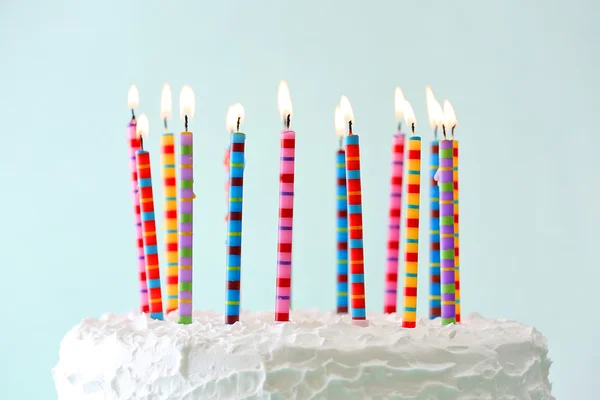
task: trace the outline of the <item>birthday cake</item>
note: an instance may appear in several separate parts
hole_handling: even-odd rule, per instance
[[[59,400],[126,399],[375,399],[553,399],[548,378],[550,364],[546,340],[536,329],[509,320],[491,320],[472,313],[461,324],[442,326],[439,320],[420,319],[415,329],[402,329],[397,315],[369,314],[369,327],[353,326],[349,317],[328,312],[294,310],[288,323],[274,323],[272,312],[242,313],[241,322],[231,325],[223,324],[223,315],[207,311],[195,311],[192,325],[177,324],[177,313],[172,313],[162,322],[136,312],[123,315],[106,314],[99,318],[87,318],[71,330],[62,341],[59,361],[53,372]]]

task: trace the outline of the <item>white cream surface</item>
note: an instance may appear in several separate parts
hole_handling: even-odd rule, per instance
[[[550,364],[546,340],[536,329],[513,321],[486,319],[476,314],[469,315],[461,324],[442,327],[439,320],[419,319],[416,329],[401,329],[399,316],[369,313],[369,327],[352,326],[349,317],[313,310],[293,310],[290,323],[274,324],[272,312],[244,312],[239,323],[224,326],[223,315],[208,311],[195,311],[193,325],[178,325],[176,313],[171,313],[165,321],[156,321],[138,313],[119,315],[108,313],[99,318],[87,318],[70,330],[61,343],[59,361],[53,372],[59,400],[146,399],[150,400],[193,399],[497,399],[539,400],[553,399],[548,378]]]

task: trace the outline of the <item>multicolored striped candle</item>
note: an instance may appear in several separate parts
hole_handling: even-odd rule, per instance
[[[134,218],[135,224],[138,272],[139,287],[140,309],[141,313],[149,313],[148,291],[147,287],[146,270],[144,251],[142,227],[140,208],[137,167],[136,164],[136,153],[140,148],[140,139],[137,133],[137,122],[134,113],[134,109],[138,107],[139,101],[139,96],[136,86],[132,85],[129,90],[128,97],[128,105],[132,112],[132,118],[127,128],[127,132],[129,143],[129,149],[130,167],[132,187],[132,195],[134,210]]]
[[[188,121],[194,118],[195,106],[195,98],[192,89],[187,85],[182,88],[180,96],[180,115],[185,121],[185,131],[180,134],[180,161],[179,210],[179,305],[179,324],[191,324],[193,307],[192,298],[193,264],[193,201],[194,197],[193,186],[193,133],[188,131]]]
[[[138,175],[140,204],[141,206],[141,214],[147,277],[150,314],[151,318],[159,320],[163,320],[163,312],[160,273],[156,229],[152,183],[150,156],[149,152],[143,150],[143,142],[141,142],[141,149],[136,152],[136,163]],[[148,118],[143,114],[139,119],[137,129],[141,139],[148,133]]]
[[[337,203],[337,313],[348,313],[348,224],[347,201],[346,174],[346,167],[345,150],[341,147],[336,154]]]
[[[439,167],[439,142],[435,139],[431,142],[430,167],[430,275],[429,318],[434,319],[441,316],[441,297],[440,274],[440,230],[439,207],[439,188],[435,178],[437,172]]]
[[[390,184],[390,197],[388,221],[387,256],[385,282],[384,313],[395,313],[397,301],[397,281],[399,258],[400,227],[401,221],[403,178],[405,135],[400,130],[393,136],[392,150],[392,166]]]
[[[410,104],[405,100],[404,109],[404,114],[407,125],[411,126],[412,134],[408,140],[407,159],[407,185],[406,208],[407,212],[405,230],[406,228],[405,250],[405,270],[402,325],[405,328],[414,328],[416,325],[417,303],[418,271],[418,253],[420,206],[421,138],[415,135],[415,120],[414,113]]]
[[[461,318],[460,277],[459,234],[459,190],[458,167],[458,141],[453,139],[453,178],[454,200],[454,243],[455,275],[456,321],[457,323],[461,322]]]
[[[349,125],[348,134],[345,139],[348,212],[350,283],[350,311],[353,324],[361,326],[368,326],[366,315],[366,294],[365,289],[362,208],[361,180],[360,169],[360,153],[359,136],[353,133],[352,128],[354,117],[350,103],[346,97],[342,96],[340,107]]]
[[[161,118],[164,122],[165,132],[161,137],[161,161],[163,184],[164,208],[164,224],[165,254],[167,267],[166,286],[166,310],[167,314],[178,308],[178,230],[177,207],[176,167],[175,154],[175,137],[173,133],[169,133],[167,127],[167,120],[171,118],[172,114],[172,95],[170,85],[164,84],[161,96]]]
[[[241,286],[241,259],[243,192],[243,177],[245,164],[245,143],[246,135],[239,131],[239,126],[244,117],[244,108],[238,103],[229,109],[227,120],[228,129],[231,133],[229,183],[229,196],[227,250],[226,297],[225,324],[232,324],[238,321],[240,316]]]
[[[282,81],[279,86],[278,99],[280,113],[285,125],[285,130],[281,132],[280,138],[281,142],[280,159],[280,185],[277,263],[275,321],[282,322],[289,321],[289,316],[291,297],[292,251],[292,239],[294,192],[295,144],[295,132],[289,129],[292,113],[292,108],[289,90],[286,83]]]
[[[445,139],[440,142],[440,165],[438,177],[438,181],[440,189],[440,220],[441,242],[441,285],[442,307],[441,311],[442,323],[444,325],[456,322],[455,315],[455,297],[454,242],[454,216],[453,181],[453,141]]]

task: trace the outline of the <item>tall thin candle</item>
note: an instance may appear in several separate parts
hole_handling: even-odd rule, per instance
[[[401,235],[400,229],[401,221],[403,181],[404,148],[405,144],[405,135],[401,130],[401,123],[398,122],[398,129],[392,140],[392,162],[390,184],[390,198],[388,218],[387,258],[386,263],[385,285],[384,308],[384,313],[395,313],[397,301],[397,282],[399,258],[399,246]],[[395,116],[398,121],[403,117],[403,111],[404,97],[399,87],[397,87],[395,93]]]
[[[289,89],[286,82],[282,81],[279,86],[278,97],[280,114],[285,127],[280,136],[281,143],[280,158],[280,188],[278,228],[277,268],[276,287],[275,321],[282,322],[289,321],[291,296],[292,260],[292,237],[294,198],[295,138],[295,132],[289,129],[292,113],[292,107]]]
[[[147,277],[150,314],[151,318],[159,320],[163,320],[163,311],[160,274],[155,218],[151,171],[150,155],[148,151],[143,150],[143,137],[148,134],[149,126],[147,117],[143,114],[139,119],[137,129],[140,136],[140,149],[136,153],[136,162],[139,181],[139,192],[141,208],[141,214]]]
[[[438,178],[440,189],[440,217],[441,239],[441,282],[442,304],[441,316],[443,325],[445,325],[456,322],[455,315],[455,297],[454,242],[453,168],[453,144],[451,140],[445,139],[440,142],[440,166]]]
[[[337,260],[337,313],[340,314],[348,313],[348,224],[347,201],[346,170],[346,160],[343,139],[345,134],[343,113],[338,106],[335,111],[336,133],[340,140],[339,149],[336,153],[336,188],[337,228]]]
[[[139,101],[139,95],[136,86],[132,85],[129,90],[128,97],[128,105],[132,112],[132,117],[128,126],[127,131],[129,146],[130,169],[132,188],[132,193],[136,238],[136,244],[138,272],[140,311],[143,313],[149,313],[149,307],[145,260],[139,195],[138,178],[136,163],[136,153],[140,148],[140,139],[137,133],[137,121],[133,110],[138,107]]]
[[[161,117],[164,122],[165,132],[161,137],[161,161],[163,184],[164,208],[164,224],[165,254],[167,267],[166,274],[166,310],[167,314],[178,308],[178,229],[177,200],[176,170],[175,149],[175,137],[173,133],[169,133],[167,127],[167,120],[171,118],[172,112],[172,97],[170,85],[164,84],[161,99]]]
[[[195,112],[195,97],[191,88],[186,85],[181,89],[180,100],[180,116],[185,122],[185,131],[181,132],[180,143],[180,161],[179,230],[179,324],[191,324],[193,305],[192,298],[193,264],[193,201],[194,197],[193,186],[193,133],[188,131],[188,122],[192,120]]]
[[[412,108],[408,102],[404,103],[404,114],[407,125],[411,126],[412,134],[408,140],[407,163],[406,229],[405,256],[404,303],[403,311],[402,324],[403,328],[414,328],[416,325],[417,303],[418,271],[418,254],[419,232],[420,204],[421,158],[421,138],[415,135],[415,125],[416,121]]]
[[[361,326],[368,326],[366,315],[366,300],[364,266],[363,233],[362,202],[360,164],[360,153],[359,136],[353,133],[352,127],[354,122],[354,117],[350,103],[346,97],[342,96],[340,107],[348,123],[349,130],[345,140],[346,146],[346,165],[348,212],[349,246],[350,281],[350,293],[351,315],[353,324]]]
[[[244,117],[244,108],[238,103],[229,108],[227,116],[227,127],[231,135],[230,151],[229,196],[227,250],[226,293],[226,301],[225,324],[232,324],[239,321],[241,296],[241,263],[242,229],[243,191],[243,179],[245,164],[245,143],[246,135],[238,130]]]

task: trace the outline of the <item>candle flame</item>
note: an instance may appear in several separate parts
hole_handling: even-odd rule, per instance
[[[238,117],[240,124],[244,122],[244,118],[245,114],[243,106],[239,103],[230,106],[227,113],[226,118],[226,127],[228,131],[232,133],[238,131]]]
[[[349,122],[350,121],[354,122],[354,116],[352,108],[350,103],[347,97],[346,96],[342,96],[340,101],[340,105],[339,106],[343,114],[345,122]]]
[[[443,111],[439,103],[436,99],[430,86],[426,86],[426,100],[429,122],[432,129],[439,128],[443,125],[444,121],[444,116]]]
[[[149,122],[148,118],[146,114],[141,114],[138,118],[137,120],[136,131],[138,137],[140,137],[145,140],[148,139],[149,133]]]
[[[161,119],[172,119],[172,93],[170,85],[168,83],[164,83],[161,95],[160,115]]]
[[[403,93],[400,87],[398,85],[395,90],[394,104],[395,112],[395,117],[397,120],[401,120],[403,115],[403,104],[405,100]]]
[[[180,95],[180,117],[183,121],[186,115],[190,121],[194,118],[195,108],[195,96],[193,91],[190,86],[184,85],[181,90]]]
[[[453,107],[449,101],[445,99],[444,104],[444,108],[443,108],[445,124],[446,127],[451,128],[455,127],[457,124],[456,116]]]
[[[128,108],[133,109],[138,108],[139,106],[139,95],[137,87],[135,85],[131,85],[128,92]]]
[[[403,104],[404,116],[405,121],[408,126],[413,126],[413,124],[416,125],[416,120],[414,112],[412,107],[409,102],[405,100]]]
[[[346,131],[345,128],[345,123],[346,123],[342,109],[338,106],[336,106],[335,111],[334,120],[335,132],[337,136],[341,137],[345,136]]]
[[[290,91],[286,81],[282,80],[279,84],[278,91],[278,106],[280,114],[281,119],[285,122],[289,114],[290,118],[293,114],[291,98]]]

